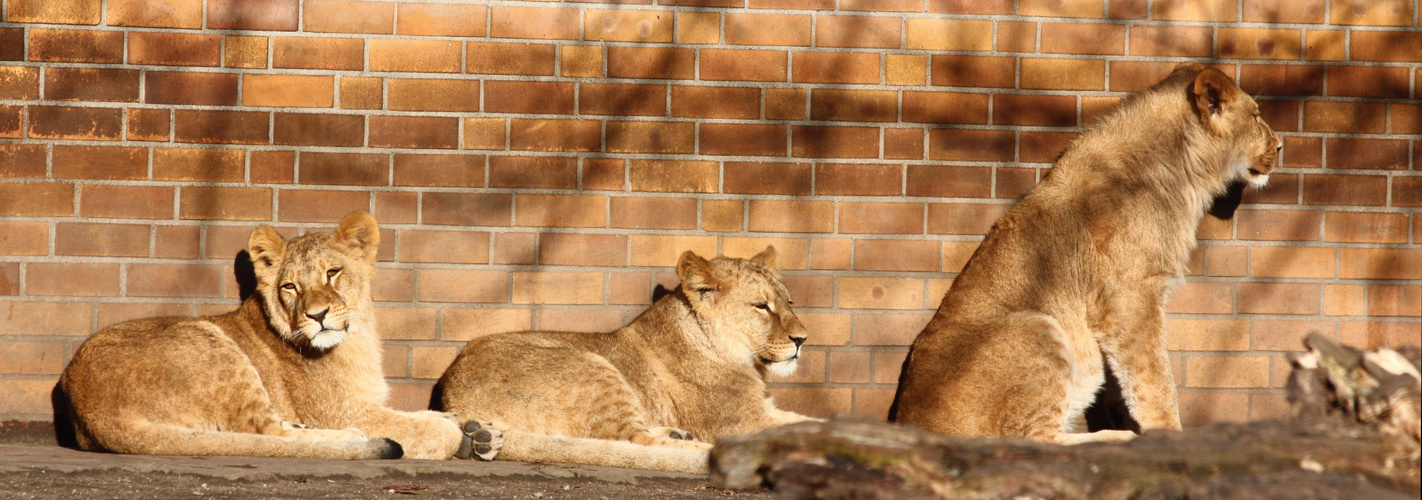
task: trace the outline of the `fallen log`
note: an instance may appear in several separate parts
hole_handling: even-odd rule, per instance
[[[1063,446],[1016,439],[944,437],[917,428],[843,416],[823,422],[806,422],[719,441],[711,456],[712,484],[726,488],[773,487],[777,498],[851,499],[1020,498],[1065,499],[1094,498],[1417,498],[1422,489],[1419,476],[1416,414],[1419,382],[1402,365],[1418,367],[1416,351],[1407,355],[1358,353],[1311,336],[1309,352],[1294,357],[1296,368],[1290,388],[1295,410],[1286,420],[1237,424],[1218,424],[1178,431],[1148,431],[1130,443]]]

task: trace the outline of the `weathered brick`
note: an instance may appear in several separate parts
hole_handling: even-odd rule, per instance
[[[355,38],[275,37],[272,44],[272,67],[279,68],[345,70],[363,70],[365,63],[365,49],[363,40]]]
[[[895,196],[903,193],[903,166],[894,164],[842,164],[822,163],[816,166],[815,175],[815,194],[826,195],[869,196]]]
[[[221,64],[221,36],[185,33],[147,32],[130,32],[128,44],[128,63],[135,64],[189,66],[204,66],[215,67]]]
[[[40,217],[53,216],[72,216],[74,212],[74,185],[69,183],[24,183],[2,182],[0,186],[0,216],[36,216]]]
[[[426,224],[476,226],[510,226],[512,216],[512,197],[506,194],[433,192],[422,194],[422,222]]]
[[[207,0],[207,17],[208,27],[214,29],[252,30],[263,31],[294,31],[298,29],[299,11],[299,0]]]
[[[691,251],[702,257],[710,258],[716,254],[716,236],[684,235],[655,235],[633,234],[629,236],[630,266],[673,267],[683,251]]]
[[[309,146],[336,146],[351,147],[362,146],[365,141],[365,120],[361,115],[339,114],[293,113],[276,112],[273,121],[273,140],[274,144]]]
[[[174,219],[174,188],[153,186],[82,185],[80,189],[81,200],[79,214],[84,217],[111,218]],[[72,215],[66,211],[64,215]]]
[[[54,68],[46,68],[44,82],[44,97],[48,100],[133,102],[138,101],[139,75],[138,70],[85,68]],[[21,81],[25,78],[16,72],[17,80]]]
[[[31,262],[26,265],[25,288],[27,295],[40,296],[84,296],[97,297],[118,296],[120,289],[119,265],[107,263],[65,263]],[[132,284],[129,292],[132,294]]]
[[[284,189],[279,192],[277,203],[281,209],[277,220],[292,222],[319,222],[334,223],[354,210],[370,211],[370,194],[362,191],[335,191]],[[393,244],[394,237],[385,237],[382,246]],[[386,257],[390,256],[394,252],[385,252]]]
[[[865,277],[839,277],[838,282],[837,307],[843,309],[919,309],[923,307],[923,280],[911,278]],[[861,328],[856,324],[856,344],[883,345],[885,335],[892,331],[901,331],[900,335],[895,335],[894,345],[907,345],[921,328],[915,329],[906,327],[898,329],[882,328]],[[871,321],[879,315],[858,315],[855,320]],[[859,332],[874,331],[877,338],[865,338]],[[913,318],[901,317],[905,323],[916,322],[917,315]]]
[[[750,194],[766,194],[809,195],[811,190],[813,172],[810,163],[750,162],[726,162],[724,166],[724,182],[723,191],[727,193]]]
[[[1355,25],[1390,26],[1409,26],[1413,24],[1413,10],[1415,3],[1401,0],[1384,1],[1334,0],[1329,13],[1330,24]]]
[[[174,122],[174,134],[177,142],[244,144],[263,144],[270,142],[268,130],[271,114],[264,112],[242,111],[194,110],[179,109],[175,111]]]
[[[390,162],[390,156],[386,154],[301,152],[300,159],[301,184],[379,186],[388,184],[387,178]]]
[[[575,84],[560,82],[534,82],[490,81],[485,84],[485,111],[500,113],[549,114],[572,114],[574,109],[573,97]]]
[[[833,232],[835,226],[834,203],[827,201],[790,201],[768,200],[751,200],[749,206],[749,230],[755,232],[809,232],[826,233]]]
[[[632,160],[628,168],[630,188],[635,191],[668,192],[717,192],[719,168],[716,162],[701,161]]]
[[[308,0],[304,2],[303,30],[311,32],[360,33],[367,34],[392,34],[394,29],[394,3],[321,0]]]
[[[18,221],[0,221],[0,254],[38,256],[47,255],[49,251],[49,225],[44,222]],[[11,281],[7,278],[0,278],[0,282],[13,284],[18,282]],[[18,280],[17,273],[13,279]],[[14,271],[18,273],[17,266]]]
[[[243,77],[242,103],[247,106],[292,107],[313,107],[328,108],[334,106],[334,78],[330,76],[304,75],[270,75],[248,74]]]
[[[164,28],[197,29],[202,28],[203,8],[201,0],[111,0],[107,7],[107,24],[113,26],[131,26]]]
[[[801,83],[880,84],[880,57],[876,53],[808,52],[795,52],[793,56],[792,81]]]
[[[100,22],[101,14],[101,3],[97,0],[14,0],[5,8],[6,21],[22,23],[70,24],[89,25],[95,25]]]
[[[808,92],[804,89],[777,89],[771,88],[764,91],[765,118],[777,120],[796,120],[803,119],[807,116]]]
[[[29,114],[29,133],[30,138],[55,139],[108,140],[119,140],[122,133],[123,123],[122,110],[114,108],[96,108],[61,106],[29,106],[28,110]]]
[[[807,15],[743,13],[728,13],[724,16],[726,44],[740,45],[809,46],[812,38],[812,17]]]
[[[927,165],[909,165],[907,171],[907,196],[917,196],[958,198],[983,198],[990,197],[991,179],[992,173],[989,168]]]
[[[236,220],[254,220],[265,221],[272,220],[272,199],[271,190],[267,188],[186,186],[181,189],[179,208],[179,218],[190,220],[211,220],[215,219]]]
[[[584,14],[583,39],[591,41],[641,42],[671,43],[673,36],[673,16],[667,11],[619,10],[587,9]]]
[[[516,197],[515,223],[520,226],[550,227],[605,227],[607,223],[607,197],[600,195],[565,195],[521,194]]]
[[[1368,290],[1368,316],[1397,316],[1415,319],[1422,316],[1422,287],[1415,285],[1369,285]]]
[[[690,79],[694,76],[696,65],[694,50],[685,48],[639,47],[613,46],[607,49],[608,76],[616,78],[661,79]]]
[[[124,51],[124,33],[119,31],[103,31],[30,28],[29,59],[33,61],[64,62],[112,63],[122,63]]]
[[[922,234],[924,230],[924,211],[922,203],[890,203],[886,202],[872,203],[847,202],[839,204],[839,233],[908,234]]]
[[[793,156],[802,157],[831,158],[876,158],[879,152],[878,129],[867,127],[796,126],[795,126],[791,130],[791,150]]]
[[[459,118],[453,117],[419,116],[371,116],[369,120],[369,146],[374,147],[405,148],[440,149],[457,149],[459,145]]]
[[[482,264],[489,262],[490,235],[486,232],[406,230],[400,232],[400,262],[431,263]]]
[[[774,124],[703,123],[700,126],[700,155],[773,156],[786,156],[787,126]]]
[[[497,38],[538,39],[577,39],[579,35],[579,8],[557,8],[496,6],[491,8],[491,36]]]
[[[90,146],[70,146],[56,145],[53,149],[52,171],[55,178],[101,179],[108,180],[136,180],[148,178],[148,152],[145,148]],[[39,158],[41,169],[43,162],[42,156]]]
[[[245,155],[242,149],[199,149],[177,148],[155,148],[153,154],[153,179],[160,180],[199,182],[240,182],[244,180]]]
[[[398,13],[396,20],[396,33],[402,35],[432,36],[482,37],[486,35],[485,21],[488,7],[481,5],[462,5],[402,3],[397,5]]]
[[[542,75],[554,75],[556,44],[500,43],[489,43],[471,42],[466,45],[466,72],[480,74],[504,74],[537,76]]]
[[[399,39],[385,40],[369,40],[369,71],[376,71],[458,73],[461,69],[461,44],[455,41],[433,40],[403,40]]]
[[[760,113],[760,93],[758,89],[734,87],[678,86],[671,87],[671,115],[679,117],[706,118],[732,118],[751,119],[758,118]],[[703,61],[707,55],[703,52]],[[661,109],[655,114],[662,114]],[[584,89],[583,95],[588,95]]]
[[[149,226],[133,224],[60,223],[56,225],[55,238],[55,255],[99,256],[112,257],[147,257],[149,253]]]

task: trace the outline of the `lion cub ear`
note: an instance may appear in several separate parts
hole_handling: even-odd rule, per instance
[[[1240,91],[1231,79],[1219,70],[1214,68],[1206,68],[1195,77],[1190,90],[1195,110],[1204,125],[1218,132],[1222,132],[1222,124],[1218,122],[1226,107],[1238,97]]]
[[[711,301],[718,297],[720,285],[713,274],[710,262],[690,251],[685,251],[679,258],[677,266],[677,273],[682,285],[683,292],[694,302]]]
[[[761,265],[768,269],[773,271],[777,269],[777,253],[773,245],[768,245],[764,250],[750,259],[751,261]]]
[[[249,238],[247,252],[254,266],[260,271],[279,265],[285,254],[285,239],[269,226],[264,224],[255,229]]]
[[[368,262],[375,262],[380,239],[378,224],[372,215],[363,211],[355,211],[344,217],[336,230],[332,240],[334,245],[355,253],[359,255]]]

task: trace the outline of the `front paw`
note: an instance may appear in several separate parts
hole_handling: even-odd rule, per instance
[[[461,459],[477,458],[484,461],[493,461],[500,450],[503,443],[502,433],[490,423],[470,420],[461,425],[461,431],[463,435],[460,447],[454,456]]]

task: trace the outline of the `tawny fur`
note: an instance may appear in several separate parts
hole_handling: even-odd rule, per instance
[[[85,450],[146,454],[279,456],[358,459],[399,457],[437,459],[451,458],[464,438],[458,424],[447,414],[435,412],[399,412],[384,406],[389,389],[382,373],[381,353],[370,293],[379,233],[374,217],[359,211],[346,217],[334,234],[312,234],[285,240],[267,225],[252,233],[248,246],[257,280],[255,293],[230,314],[200,318],[152,318],[124,322],[101,330],[80,346],[61,378],[58,391],[67,397],[68,405],[55,410],[72,421],[79,446]]]
[[[524,332],[492,335],[471,340],[444,375],[435,394],[445,410],[493,422],[504,431],[504,445],[498,459],[577,463],[705,473],[710,442],[726,436],[748,433],[810,418],[776,408],[766,393],[765,370],[791,371],[807,331],[791,309],[788,293],[774,269],[775,251],[771,247],[750,260],[721,258],[708,261],[686,251],[676,267],[682,284],[625,327],[612,333]],[[688,432],[696,441],[673,437]]]
[[[1175,385],[1167,356],[1162,317],[1166,294],[1187,268],[1198,225],[1210,203],[1233,182],[1265,183],[1281,143],[1260,117],[1257,104],[1220,71],[1185,63],[1160,83],[1129,98],[1071,144],[1047,176],[998,221],[950,288],[935,316],[917,338],[904,365],[891,418],[943,434],[975,436],[1017,436],[1067,444],[1100,440],[1125,440],[1135,435],[1125,430],[1072,435],[1071,425],[1092,401],[1103,382],[1103,357],[1120,381],[1127,407],[1143,429],[1180,429]]]

